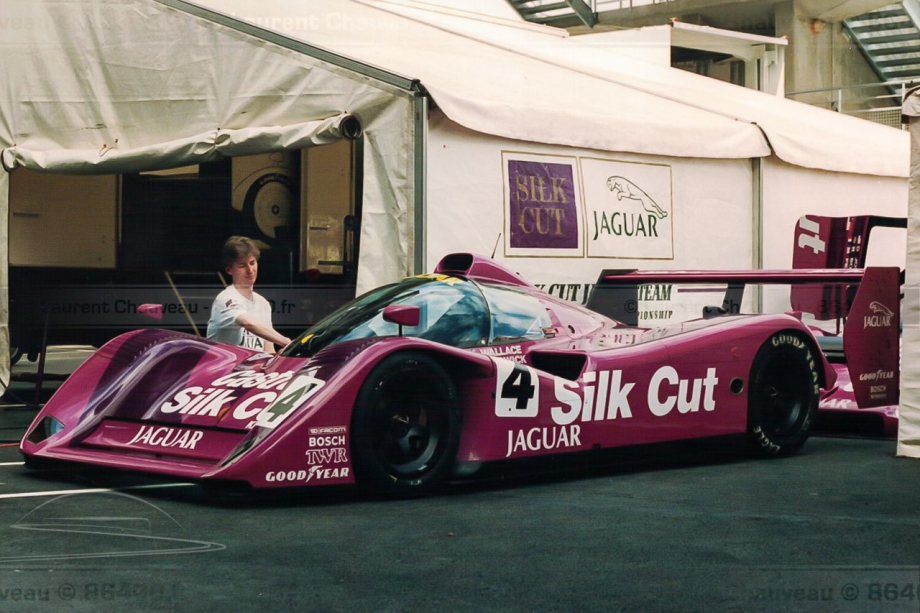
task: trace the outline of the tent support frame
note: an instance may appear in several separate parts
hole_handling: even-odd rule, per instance
[[[424,274],[427,270],[427,169],[428,122],[429,101],[427,94],[416,94],[414,98],[414,116],[415,120],[414,135],[414,217],[415,233],[413,261],[414,274]]]
[[[265,29],[255,24],[195,5],[183,0],[153,0],[163,5],[221,25],[279,46],[376,80],[406,91],[417,91],[419,83],[417,79],[411,79],[331,52],[321,48],[283,35],[275,31]]]
[[[752,258],[751,265],[752,269],[762,269],[764,257],[763,232],[763,206],[764,198],[763,181],[764,157],[751,158],[752,212]],[[763,294],[760,287],[755,287],[751,295],[755,312],[763,312]]]

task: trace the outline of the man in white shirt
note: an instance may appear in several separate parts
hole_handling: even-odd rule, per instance
[[[275,345],[282,347],[290,343],[290,339],[277,332],[272,325],[270,303],[253,289],[258,273],[259,248],[248,237],[234,236],[227,240],[222,251],[222,263],[233,282],[216,297],[212,305],[207,331],[207,338],[215,341],[273,353]]]

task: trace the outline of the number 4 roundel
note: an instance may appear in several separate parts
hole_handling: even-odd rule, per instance
[[[496,368],[495,414],[500,417],[534,417],[538,416],[539,398],[539,377],[533,369],[525,365],[512,362],[508,360],[493,358]]]

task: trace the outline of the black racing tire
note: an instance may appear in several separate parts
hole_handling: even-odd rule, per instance
[[[363,383],[356,400],[351,427],[351,445],[356,482],[379,492],[394,495],[408,495],[430,491],[450,475],[456,458],[461,428],[461,407],[456,387],[446,371],[435,359],[423,353],[403,352],[386,357],[374,368]]]
[[[817,353],[802,335],[792,332],[780,332],[772,335],[759,349],[753,362],[749,381],[748,432],[750,447],[755,454],[762,457],[784,457],[796,452],[806,441],[817,415],[820,387]]]
[[[20,360],[24,353],[20,347],[16,346],[10,346],[9,350],[10,360],[10,366],[13,366]]]

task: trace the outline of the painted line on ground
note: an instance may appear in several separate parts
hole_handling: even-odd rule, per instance
[[[173,483],[169,484],[157,484],[151,485],[129,486],[118,488],[97,488],[66,490],[31,492],[8,494],[0,494],[0,499],[5,499],[35,497],[59,496],[70,495],[102,493],[144,489],[159,489],[163,488],[192,486],[197,485],[194,483]]]
[[[0,466],[20,466],[25,464],[25,462],[21,461],[19,462],[0,462]]]

